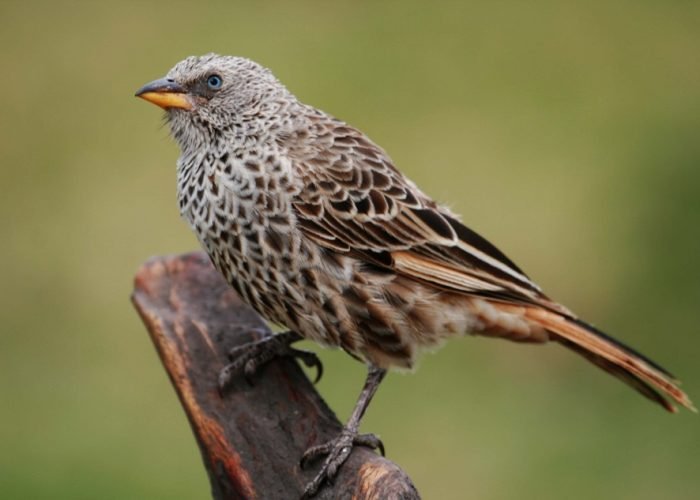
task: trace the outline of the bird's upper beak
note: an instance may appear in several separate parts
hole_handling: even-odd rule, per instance
[[[142,98],[164,109],[178,108],[187,110],[191,110],[193,106],[185,88],[184,88],[172,79],[166,78],[162,78],[149,83],[144,86],[136,92],[135,96]]]

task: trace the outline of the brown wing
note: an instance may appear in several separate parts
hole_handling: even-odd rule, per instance
[[[517,266],[492,244],[462,224],[446,209],[440,207],[394,167],[386,153],[357,130],[341,122],[319,116],[312,118],[311,136],[304,134],[300,141],[305,147],[294,148],[294,138],[290,139],[290,150],[297,173],[303,180],[304,189],[293,202],[299,224],[306,236],[321,246],[336,252],[350,254],[368,262],[441,288],[457,292],[540,303],[546,299],[539,289]]]
[[[298,143],[304,147],[291,150],[297,172],[302,178],[305,188],[293,202],[299,224],[307,237],[328,250],[351,255],[368,263],[446,290],[488,297],[506,309],[509,302],[531,305],[522,308],[528,320],[543,327],[558,341],[625,382],[670,411],[676,410],[657,390],[694,411],[692,403],[673,377],[656,363],[578,319],[564,307],[549,300],[516,265],[494,246],[459,222],[449,211],[439,206],[396,170],[386,153],[357,130],[317,114],[311,133]]]

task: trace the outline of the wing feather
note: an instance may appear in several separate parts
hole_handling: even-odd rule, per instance
[[[379,259],[392,271],[440,288],[462,293],[479,294],[538,303],[547,300],[538,287],[504,254],[488,241],[461,223],[446,209],[439,206],[396,169],[386,153],[357,130],[341,122],[324,117],[312,116],[311,137],[304,136],[305,149],[295,149],[293,139],[288,146],[297,173],[306,187],[296,195],[293,204],[300,226],[305,235],[319,245],[335,252],[348,253],[376,264],[378,252],[391,257]],[[309,140],[317,137],[317,148],[308,148]]]
[[[295,195],[293,203],[299,225],[307,237],[328,250],[348,255],[387,271],[433,286],[437,289],[479,296],[505,311],[515,303],[531,324],[539,325],[558,341],[633,387],[650,399],[673,411],[674,407],[662,394],[693,410],[690,400],[670,374],[652,361],[578,319],[564,307],[549,300],[521,269],[492,244],[457,220],[448,210],[439,206],[396,170],[386,153],[355,129],[322,115],[313,115],[312,134],[304,136],[303,147],[288,146],[296,172],[305,188]],[[315,138],[318,148],[307,147]]]

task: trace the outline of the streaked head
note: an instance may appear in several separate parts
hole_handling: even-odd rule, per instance
[[[227,127],[245,117],[253,116],[260,111],[262,105],[281,96],[290,97],[289,93],[270,71],[252,60],[240,57],[207,54],[203,56],[191,56],[176,64],[165,77],[151,82],[137,91],[135,95],[159,106],[167,111],[167,117],[175,134],[181,126],[192,125],[199,127],[220,129]]]

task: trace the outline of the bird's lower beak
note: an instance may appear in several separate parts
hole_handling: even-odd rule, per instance
[[[178,108],[188,110],[192,110],[192,103],[185,89],[172,79],[162,78],[149,83],[144,86],[136,92],[135,96],[155,104],[164,109]]]

